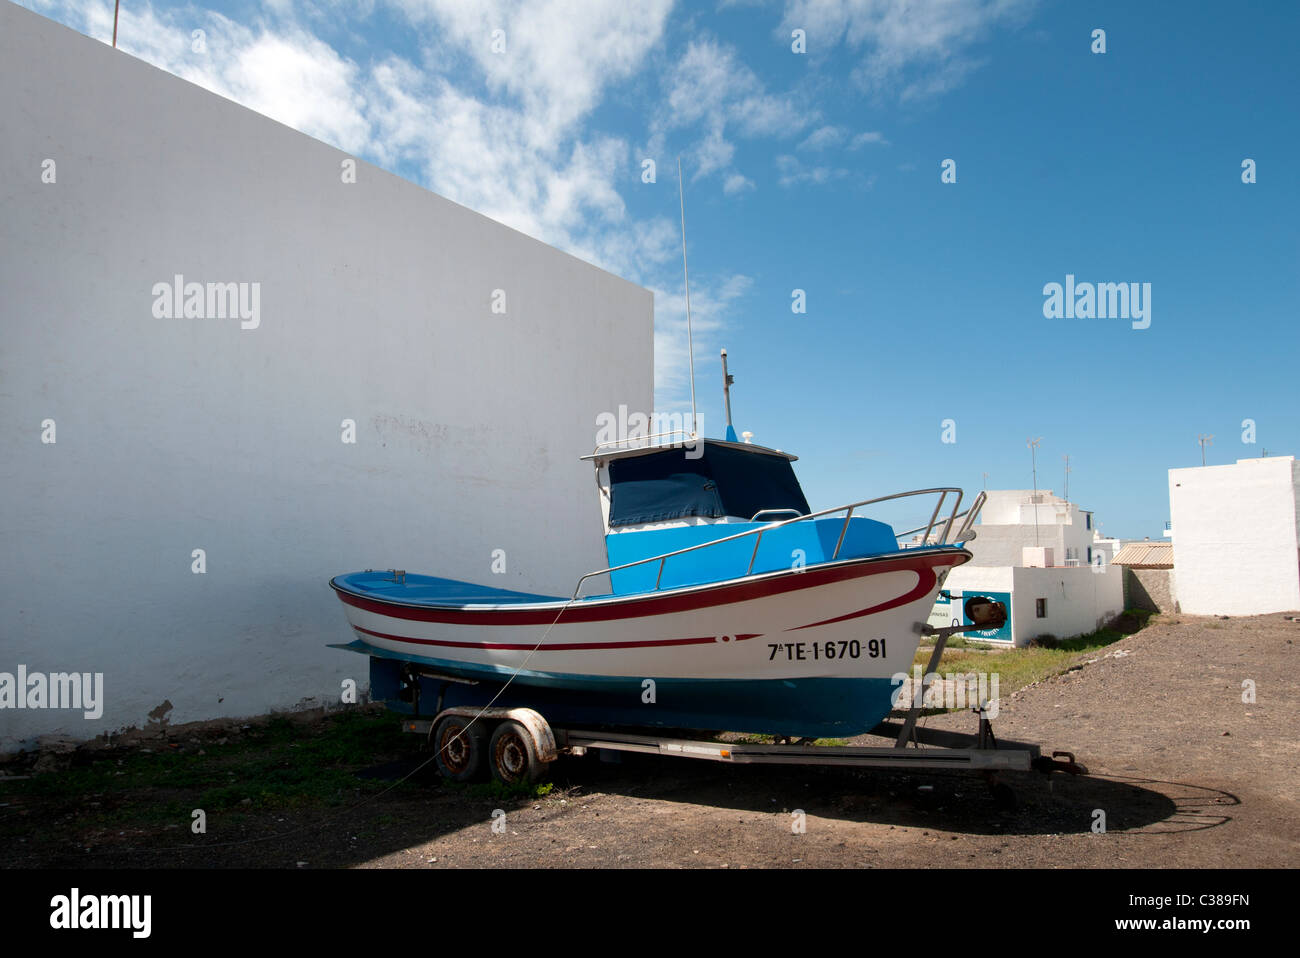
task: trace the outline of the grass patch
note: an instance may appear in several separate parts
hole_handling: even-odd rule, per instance
[[[1053,639],[1051,648],[1043,645],[1003,650],[996,658],[970,648],[945,648],[936,671],[942,674],[965,672],[996,672],[999,677],[999,694],[1004,696],[1026,686],[1064,672],[1080,660],[1101,649],[1125,638],[1128,633],[1110,628],[1103,628],[1089,634],[1063,640]],[[932,648],[919,648],[913,663],[925,668],[932,652]]]
[[[952,635],[945,645],[945,649],[970,649],[987,651],[1004,648],[1001,644],[992,643],[971,639],[961,635]],[[937,641],[935,637],[929,636],[921,638],[921,648],[932,649]]]
[[[387,712],[343,711],[308,726],[281,716],[240,733],[211,733],[195,742],[181,730],[179,740],[157,742],[142,748],[82,749],[71,756],[72,767],[36,775],[28,780],[5,782],[0,792],[10,811],[41,806],[43,820],[53,815],[75,819],[77,830],[188,827],[192,810],[199,808],[210,814],[221,810],[294,808],[306,806],[339,806],[388,787],[392,783],[356,777],[356,771],[410,751],[393,716]],[[21,837],[33,845],[60,840],[41,829],[28,830],[25,814],[0,816],[0,844]]]
[[[548,796],[554,789],[554,783],[529,783],[523,782],[507,785],[494,779],[483,783],[446,783],[447,787],[463,791],[466,795],[477,798],[487,798],[514,801],[531,800]]]

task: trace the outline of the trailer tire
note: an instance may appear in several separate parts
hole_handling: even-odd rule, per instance
[[[432,744],[436,754],[436,763],[441,775],[450,780],[460,782],[471,782],[481,777],[487,749],[487,738],[482,722],[458,715],[448,715],[439,720],[434,729]]]
[[[510,785],[522,783],[533,784],[541,779],[549,767],[549,763],[542,761],[531,732],[522,723],[512,720],[505,720],[500,723],[492,734],[487,754],[492,775],[503,784]]]

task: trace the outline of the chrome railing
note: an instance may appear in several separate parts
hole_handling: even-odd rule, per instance
[[[974,537],[973,525],[987,499],[986,493],[981,491],[970,508],[961,512],[955,512],[951,519],[965,519],[957,534],[952,542],[964,542]],[[896,534],[897,538],[901,539],[906,536],[914,535],[924,529],[926,533],[922,540],[922,545],[927,544],[934,521],[933,516],[929,526],[921,526]],[[959,498],[953,509],[960,504],[961,491],[957,490]],[[941,497],[940,508],[943,502]],[[947,531],[945,527],[945,537]]]
[[[924,529],[925,533],[921,540],[923,545],[933,544],[928,541],[939,520],[940,512],[949,494],[954,492],[955,500],[934,545],[946,545],[954,522],[964,515],[965,519],[952,543],[964,542],[971,537],[971,528],[987,496],[982,491],[968,510],[958,513],[963,494],[961,489],[953,487],[937,487],[893,494],[843,505],[766,524],[760,527],[685,548],[588,573],[580,577],[575,587],[573,599],[578,600],[584,582],[588,579],[651,563],[658,562],[659,567],[655,582],[655,591],[659,591],[667,559],[752,536],[756,539],[744,576],[751,576],[763,535],[772,530],[845,511],[845,517],[830,562],[837,559],[855,510],[861,507],[908,497],[933,494],[939,497],[927,525],[905,533],[894,535],[896,539]]]
[[[626,437],[598,442],[595,446],[592,454],[586,458],[597,458],[604,447],[613,446],[626,446],[627,449],[656,448],[670,449],[691,446],[703,440],[699,436],[682,429],[678,429],[641,436]],[[672,442],[664,443],[654,443],[651,441],[664,439],[674,437]],[[628,445],[641,442],[642,446]]]

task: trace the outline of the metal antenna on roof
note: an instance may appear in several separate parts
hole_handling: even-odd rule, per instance
[[[727,352],[724,347],[721,351],[721,357],[724,386],[724,400],[726,420],[726,440],[732,442],[738,441],[732,422],[730,398],[730,386],[734,384],[734,376],[728,373]]]
[[[1031,502],[1034,510],[1035,540],[1035,545],[1039,545],[1038,518],[1038,497],[1036,483],[1036,449],[1042,440],[1042,436],[1035,439],[1027,439],[1027,445],[1031,452],[1031,460],[1033,471],[1033,482],[1034,490]]]
[[[686,310],[688,333],[688,349],[690,368],[690,380],[692,415],[691,421],[692,425],[691,435],[693,439],[698,437],[697,426],[694,370],[693,361],[693,335],[692,330],[686,243],[686,237],[684,213],[684,189],[681,168],[680,155],[677,160],[679,179],[679,195],[681,210],[681,217]]]

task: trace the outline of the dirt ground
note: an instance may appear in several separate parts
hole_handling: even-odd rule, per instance
[[[902,773],[728,765],[632,755],[615,765],[593,757],[564,759],[551,768],[552,791],[541,797],[508,797],[443,785],[428,768],[402,787],[371,797],[358,807],[252,810],[232,821],[215,820],[203,837],[175,825],[120,830],[103,827],[102,809],[93,831],[76,810],[13,795],[0,777],[0,863],[8,867],[311,867],[452,868],[509,866],[787,868],[834,867],[1287,867],[1300,859],[1300,686],[1295,679],[1300,618],[1280,614],[1246,618],[1159,616],[1146,629],[1084,659],[1071,671],[1021,690],[1003,702],[995,727],[999,737],[1073,752],[1091,773],[1082,777],[1026,773],[1004,776],[1020,802],[1014,811],[1000,811],[982,780],[972,773]],[[384,766],[359,771],[372,779],[398,779],[428,757],[411,746]],[[931,727],[973,730],[970,713],[946,713],[922,720]],[[1243,680],[1254,682],[1256,702],[1243,703]],[[800,810],[807,828],[801,834],[792,827]],[[1105,816],[1105,832],[1093,831],[1099,810]]]

